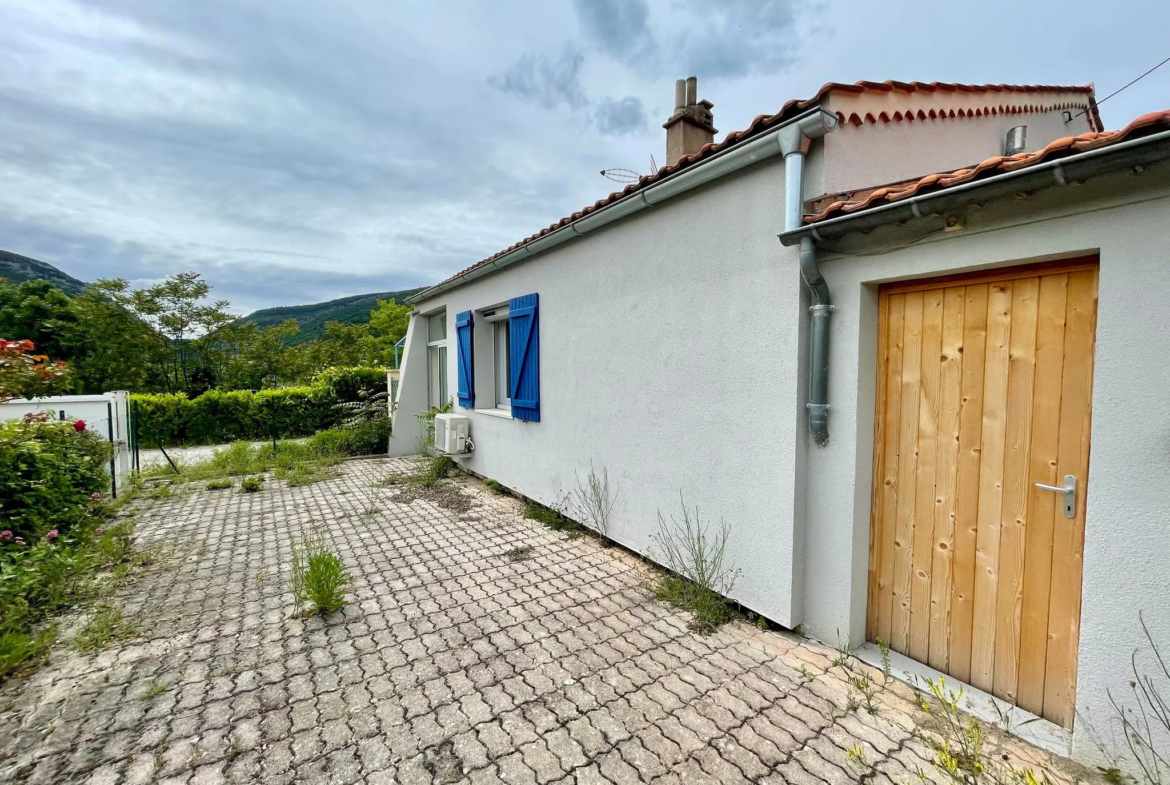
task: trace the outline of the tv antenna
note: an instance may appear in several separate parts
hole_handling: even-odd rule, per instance
[[[653,155],[651,153],[650,158],[651,170],[651,174],[654,175],[658,174],[658,167],[655,160]]]
[[[610,168],[601,170],[600,173],[606,178],[619,183],[628,184],[637,182],[642,177],[638,173],[627,168]]]

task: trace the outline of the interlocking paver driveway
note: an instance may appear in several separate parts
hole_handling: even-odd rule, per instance
[[[349,461],[338,479],[292,489],[272,480],[256,495],[229,491],[181,493],[142,509],[137,527],[142,547],[175,550],[119,595],[127,613],[142,623],[142,636],[90,657],[60,649],[40,672],[2,688],[0,779],[33,783],[535,782],[708,783],[916,782],[918,769],[930,774],[930,747],[913,733],[921,717],[904,685],[880,690],[874,716],[855,706],[832,649],[737,622],[705,637],[688,631],[688,617],[654,600],[647,568],[631,555],[586,537],[572,540],[523,518],[517,500],[489,494],[471,477],[448,481],[447,494],[467,496],[461,512],[422,499],[399,505],[394,489],[370,490],[391,471],[410,471],[410,460]],[[352,575],[350,604],[332,618],[295,619],[287,584],[291,543],[312,525],[322,526]],[[1012,740],[1001,750],[1025,766],[1055,766],[1044,754]],[[865,767],[847,757],[850,748],[865,750]],[[529,546],[529,558],[512,561],[507,552]],[[380,513],[364,516],[374,493]]]

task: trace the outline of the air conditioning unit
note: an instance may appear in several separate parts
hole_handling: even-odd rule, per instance
[[[444,454],[464,454],[470,452],[473,447],[469,437],[469,430],[470,420],[466,415],[447,413],[435,414],[434,424],[435,432],[435,448]]]

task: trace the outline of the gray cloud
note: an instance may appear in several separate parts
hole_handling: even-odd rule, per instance
[[[649,124],[646,108],[639,98],[630,96],[620,99],[605,98],[599,101],[594,112],[594,120],[600,133],[611,136],[620,136],[638,133],[646,129]]]
[[[602,51],[624,62],[643,62],[654,53],[656,46],[649,25],[650,10],[646,0],[575,0],[574,5],[579,22],[586,37]]]
[[[689,0],[692,11],[705,15],[704,24],[694,26],[680,34],[673,48],[679,55],[680,62],[688,72],[716,78],[735,78],[755,74],[767,74],[784,70],[794,62],[798,40],[796,26],[805,5],[797,0],[722,0],[718,3],[709,3],[702,0]]]
[[[545,108],[552,109],[565,105],[571,110],[585,106],[588,102],[580,80],[580,73],[585,57],[573,48],[567,48],[556,60],[534,52],[525,53],[508,69],[503,73],[489,78],[489,82],[504,92],[534,101]]]

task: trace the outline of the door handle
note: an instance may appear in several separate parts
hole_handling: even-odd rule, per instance
[[[1064,486],[1053,486],[1040,483],[1035,483],[1035,487],[1041,490],[1049,491],[1063,494],[1063,507],[1064,517],[1073,519],[1076,515],[1076,477],[1072,475],[1066,475],[1064,479]]]

